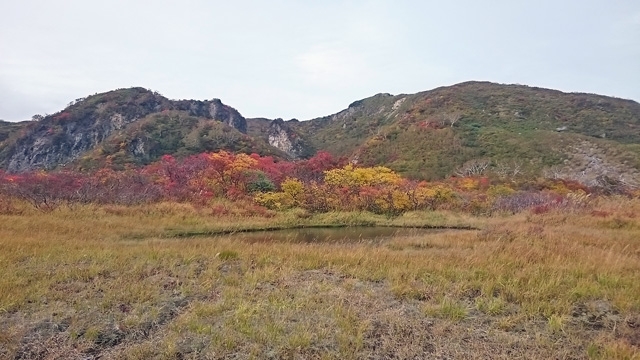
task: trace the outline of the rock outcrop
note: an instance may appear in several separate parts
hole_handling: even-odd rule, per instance
[[[95,95],[71,105],[63,111],[56,114],[47,116],[33,125],[27,133],[19,138],[13,145],[6,163],[6,169],[11,172],[16,172],[35,169],[48,169],[67,164],[91,149],[108,137],[110,134],[151,113],[160,111],[171,107],[170,102],[160,95],[141,88],[133,88],[113,91],[103,94]]]
[[[247,123],[245,118],[235,109],[222,103],[220,99],[213,99],[211,100],[202,101],[192,100],[183,100],[174,102],[174,108],[177,110],[183,110],[188,111],[190,116],[202,117],[217,120],[243,133],[247,133]]]
[[[301,135],[293,130],[288,124],[288,123],[279,118],[274,120],[273,120],[269,126],[267,133],[267,140],[270,145],[284,152],[294,159],[306,157],[313,154],[313,151]],[[298,120],[290,120],[296,122]]]
[[[10,172],[17,172],[38,169],[50,169],[68,164],[93,149],[115,132],[120,130],[150,114],[171,110],[187,111],[193,116],[217,120],[243,133],[247,131],[246,119],[235,109],[222,103],[219,99],[205,101],[187,100],[171,101],[157,93],[141,88],[117,90],[80,99],[61,112],[46,116],[42,120],[32,124],[23,136],[21,136],[3,152],[4,158],[0,159],[0,167]]]

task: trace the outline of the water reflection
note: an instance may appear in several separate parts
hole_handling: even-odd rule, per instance
[[[391,238],[406,237],[431,234],[444,231],[436,229],[402,228],[384,227],[343,227],[341,228],[314,228],[292,229],[269,231],[265,231],[246,233],[238,233],[231,236],[250,243],[267,242],[313,243],[365,243],[378,244],[390,240]]]

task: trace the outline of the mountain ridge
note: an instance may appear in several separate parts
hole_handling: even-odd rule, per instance
[[[122,165],[126,163],[142,164],[154,161],[164,154],[187,155],[197,151],[227,150],[258,153],[292,159],[309,157],[321,149],[366,165],[384,165],[413,178],[436,179],[462,172],[469,164],[487,161],[492,169],[514,167],[532,176],[553,174],[592,182],[600,171],[617,178],[637,179],[640,166],[640,104],[632,100],[585,93],[571,93],[531,86],[470,81],[411,94],[379,94],[352,102],[347,108],[334,114],[304,121],[260,118],[246,119],[235,109],[217,100],[170,100],[157,93],[141,88],[120,89],[80,99],[62,111],[38,121],[15,126],[0,123],[0,167],[10,171],[22,171],[41,168],[49,169],[65,165],[87,168],[106,165],[100,158],[110,156]],[[173,140],[163,142],[168,133]],[[113,148],[116,141],[123,149]]]

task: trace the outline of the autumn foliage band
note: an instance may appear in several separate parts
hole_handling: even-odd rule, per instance
[[[530,180],[514,178],[484,177],[460,177],[438,182],[417,181],[404,178],[385,166],[361,167],[333,157],[328,152],[320,152],[308,160],[290,161],[277,161],[273,157],[231,153],[222,151],[191,156],[179,160],[167,154],[158,162],[143,167],[121,170],[103,169],[90,173],[67,171],[45,172],[41,171],[16,174],[0,172],[0,212],[12,212],[12,201],[24,201],[41,210],[52,210],[61,205],[90,203],[132,205],[165,201],[186,202],[208,207],[213,199],[228,199],[249,210],[249,214],[262,214],[297,207],[313,212],[361,210],[393,215],[413,210],[434,209],[462,210],[478,214],[489,214],[500,211],[513,213],[528,209],[539,212],[559,207],[578,206],[599,189],[591,189],[572,181],[542,179]],[[627,189],[621,192],[628,196],[639,196],[640,192]]]

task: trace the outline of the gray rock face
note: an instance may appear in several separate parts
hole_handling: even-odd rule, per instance
[[[118,90],[93,96],[71,105],[63,111],[56,114],[47,116],[33,126],[31,130],[17,140],[10,152],[10,156],[4,160],[7,171],[16,172],[37,169],[49,169],[66,164],[78,158],[84,153],[92,149],[114,132],[151,113],[170,108],[170,101],[158,94],[142,88],[131,88]]]
[[[273,121],[270,127],[268,135],[268,143],[273,146],[279,149],[288,154],[293,155],[293,147],[292,140],[287,132],[284,127],[284,123],[281,118]]]
[[[106,116],[101,116],[95,113],[91,113],[77,121],[71,121],[55,124],[60,120],[55,117],[47,118],[28,134],[17,141],[13,154],[8,160],[7,171],[16,172],[37,169],[49,169],[60,165],[64,165],[78,158],[84,153],[92,149],[114,132],[123,128],[128,124],[139,119],[138,115],[125,115],[118,113],[113,113]]]
[[[293,158],[296,159],[311,155],[313,152],[309,145],[304,140],[301,136],[291,129],[289,125],[280,118],[272,121],[267,132],[267,140],[270,145],[286,153]]]
[[[246,120],[238,111],[224,104],[218,99],[207,101],[185,100],[171,101],[158,94],[142,88],[133,88],[114,91],[89,97],[70,106],[62,112],[47,116],[36,123],[5,152],[5,157],[0,160],[0,166],[10,172],[18,172],[39,169],[50,169],[70,163],[97,146],[115,132],[148,115],[166,110],[177,110],[188,111],[190,115],[214,119],[245,133],[247,129]],[[135,146],[134,153],[144,155],[145,149],[144,143],[140,142]]]
[[[208,103],[209,107],[209,111],[210,117],[238,130],[243,133],[247,133],[247,128],[246,119],[239,114],[236,110],[228,106],[223,104],[219,99],[214,99]]]
[[[183,100],[174,102],[173,106],[177,110],[189,111],[189,115],[217,120],[243,133],[247,133],[247,125],[246,120],[236,109],[224,104],[218,99],[214,99],[203,101],[191,100]]]

